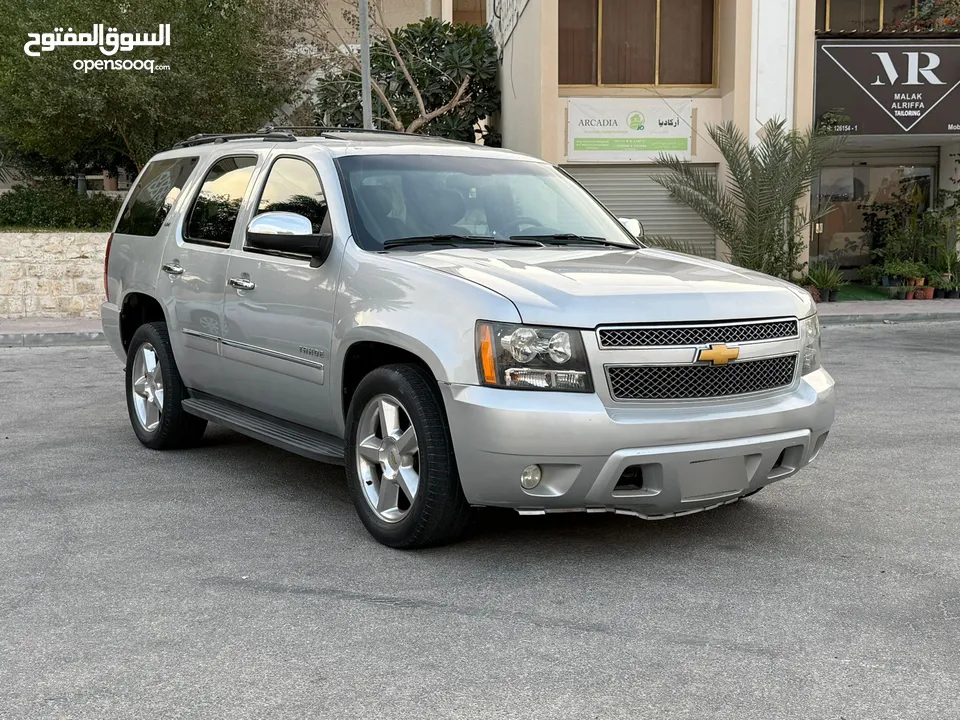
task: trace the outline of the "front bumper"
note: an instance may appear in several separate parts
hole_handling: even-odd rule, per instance
[[[690,405],[636,405],[629,407],[606,407],[597,395],[510,390],[466,385],[441,384],[464,493],[472,505],[508,507],[531,513],[579,510],[612,510],[652,518],[691,513],[728,503],[767,484],[793,475],[818,455],[835,416],[834,379],[822,369],[803,377],[791,392],[766,397]],[[522,469],[531,464],[541,465],[542,479],[537,487],[526,491],[518,482]],[[626,467],[640,466],[642,482],[630,481],[618,488]]]

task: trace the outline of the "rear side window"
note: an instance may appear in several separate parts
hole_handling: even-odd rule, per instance
[[[272,167],[262,193],[258,207],[257,214],[274,211],[285,211],[299,214],[311,220],[313,233],[319,234],[327,214],[327,205],[321,182],[314,167],[304,160],[283,157],[277,160]]]
[[[189,215],[186,236],[187,241],[226,246],[230,243],[241,205],[257,162],[257,157],[240,156],[223,158],[213,165],[207,174]]]
[[[151,161],[143,171],[121,215],[116,228],[116,233],[144,236],[156,236],[163,224],[165,219],[198,162],[197,156]]]

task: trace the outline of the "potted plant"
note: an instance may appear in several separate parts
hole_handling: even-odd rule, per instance
[[[903,261],[896,259],[888,259],[883,266],[883,284],[893,286],[901,286],[906,284],[905,279],[905,273],[910,270],[908,264]]]
[[[950,299],[956,299],[960,298],[960,280],[953,280],[949,286],[946,290],[945,294],[945,298]]]
[[[813,286],[818,290],[820,302],[830,302],[833,294],[844,282],[840,271],[833,265],[825,261],[810,263],[804,282],[806,286]]]
[[[904,299],[911,300],[915,299],[916,287],[914,286],[908,286],[904,287],[904,295]]]
[[[856,274],[859,281],[865,285],[874,286],[879,285],[884,274],[884,268],[878,265],[872,264],[864,265],[857,269]],[[889,278],[887,284],[889,286]]]
[[[938,273],[934,273],[928,277],[928,284],[933,291],[932,295],[934,299],[941,299],[945,297],[947,286],[951,284],[950,280],[945,279],[943,275]]]

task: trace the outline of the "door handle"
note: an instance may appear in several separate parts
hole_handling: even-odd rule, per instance
[[[231,278],[227,281],[229,285],[240,290],[253,290],[256,286],[252,280],[240,277],[242,278]]]
[[[178,261],[174,261],[170,263],[166,263],[161,266],[161,269],[165,272],[171,275],[178,276],[184,274],[184,268],[180,265]]]

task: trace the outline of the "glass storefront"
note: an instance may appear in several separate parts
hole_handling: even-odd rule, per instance
[[[843,269],[852,269],[868,263],[874,240],[865,229],[864,216],[875,205],[892,202],[897,194],[910,199],[920,213],[928,207],[933,193],[936,168],[932,165],[894,165],[868,166],[864,164],[839,167],[828,167],[821,170],[814,198],[821,208],[833,206],[832,210],[816,228],[812,239],[811,260],[831,260]]]

